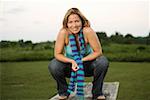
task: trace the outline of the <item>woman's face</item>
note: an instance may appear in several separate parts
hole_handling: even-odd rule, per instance
[[[68,18],[68,20],[67,25],[70,32],[74,34],[77,34],[80,30],[82,26],[82,22],[80,18],[77,14],[71,14]]]

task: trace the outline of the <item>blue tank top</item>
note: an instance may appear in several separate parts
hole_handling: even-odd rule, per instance
[[[70,44],[70,43],[69,41],[68,46],[67,44],[64,48],[65,52],[65,56],[69,58],[73,59],[72,52]],[[92,53],[93,51],[89,44],[87,44],[85,49],[86,51],[86,52],[84,56],[84,57]]]

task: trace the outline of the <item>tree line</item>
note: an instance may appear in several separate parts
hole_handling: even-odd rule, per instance
[[[129,34],[129,33],[125,35],[125,36],[118,32],[116,32],[113,36],[112,34],[109,38],[106,33],[107,32],[96,32],[96,33],[98,37],[101,42],[102,45],[107,45],[111,43],[124,44],[139,44],[150,45],[150,34],[149,32],[148,36],[144,37],[135,37],[131,34]],[[1,40],[0,43],[0,48],[7,48],[11,47],[13,48],[20,47],[29,49],[31,50],[38,49],[42,50],[40,49],[52,49],[54,47],[55,41],[49,41],[37,43],[32,43],[32,41],[31,40],[25,41],[22,39],[17,41],[13,41]]]
[[[112,34],[109,38],[106,33],[107,32],[96,32],[100,41],[102,42],[102,44],[116,43],[119,44],[142,44],[149,45],[150,43],[150,32],[148,36],[144,37],[134,37],[133,35],[129,33],[124,36],[120,33],[118,32],[116,32],[113,36]]]

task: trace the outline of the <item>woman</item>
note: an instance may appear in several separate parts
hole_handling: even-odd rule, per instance
[[[67,12],[63,20],[63,27],[59,32],[55,45],[54,56],[56,57],[50,63],[48,67],[50,72],[57,83],[57,88],[59,96],[59,99],[67,99],[67,97],[74,91],[74,87],[76,83],[77,85],[77,95],[82,97],[84,95],[83,91],[83,87],[84,77],[93,76],[93,86],[92,91],[93,99],[103,100],[106,98],[105,97],[102,92],[103,81],[109,65],[108,61],[104,55],[103,57],[101,45],[98,39],[96,34],[90,26],[89,22],[83,14],[76,8],[72,8],[67,11]],[[66,81],[65,77],[70,77],[70,81],[69,86]]]

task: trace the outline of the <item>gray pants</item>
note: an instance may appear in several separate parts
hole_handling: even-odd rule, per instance
[[[93,85],[92,91],[93,97],[94,99],[101,95],[103,95],[102,91],[103,81],[107,71],[109,64],[109,63],[106,57],[105,56],[101,56],[96,59],[91,61],[87,61],[83,62],[84,67],[85,77],[89,77],[92,76],[94,77],[93,79],[93,83],[92,81]],[[50,63],[48,67],[49,71],[53,77],[56,81],[57,83],[57,87],[58,93],[59,95],[63,95],[68,96],[69,94],[67,93],[67,89],[68,85],[66,81],[66,77],[68,77],[69,79],[71,72],[71,64],[69,63],[65,63],[60,61],[56,59],[53,59]]]

